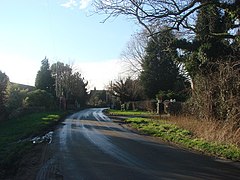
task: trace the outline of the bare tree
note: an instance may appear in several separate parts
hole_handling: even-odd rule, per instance
[[[215,5],[222,9],[225,17],[231,19],[228,29],[240,28],[239,15],[239,11],[240,0],[176,0],[130,0],[126,1],[122,0],[95,0],[94,2],[96,9],[97,13],[107,14],[107,16],[104,21],[105,21],[111,17],[116,17],[120,15],[125,15],[134,18],[140,24],[146,28],[150,34],[159,33],[154,31],[154,27],[159,25],[168,27],[172,30],[182,31],[187,30],[194,32],[196,31],[195,26],[195,19],[197,11],[205,6],[211,5]],[[219,33],[221,34],[214,33],[211,35],[216,36],[220,36],[223,38],[233,38],[237,35],[233,35],[227,32],[228,33]]]
[[[145,49],[147,45],[148,39],[147,35],[148,36],[146,31],[142,31],[133,35],[127,44],[126,48],[122,51],[121,58],[122,61],[125,68],[125,73],[130,76],[134,78],[137,78],[140,74],[142,69],[142,65],[144,60],[145,53]]]

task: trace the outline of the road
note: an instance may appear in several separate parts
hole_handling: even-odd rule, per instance
[[[102,113],[103,109],[97,108],[92,109],[87,109],[74,114],[66,119],[63,123],[54,133],[53,141],[46,150],[46,160],[39,171],[36,178],[37,180],[52,179],[79,180],[84,179],[88,180],[103,179],[112,179],[116,180],[131,179],[141,180],[154,179],[232,179],[240,179],[240,171],[239,164],[228,161],[225,161],[206,156],[166,144],[160,141],[160,139],[147,136],[143,136],[132,132],[124,128],[119,124],[110,119]]]

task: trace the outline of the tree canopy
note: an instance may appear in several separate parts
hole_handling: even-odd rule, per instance
[[[54,77],[55,81],[55,89],[56,95],[58,98],[63,97],[67,100],[75,101],[76,99],[81,105],[85,105],[87,98],[87,88],[88,82],[83,78],[79,72],[73,72],[73,70],[70,66],[70,65],[59,62],[52,64],[51,68],[52,72],[52,76]]]
[[[141,100],[143,97],[141,84],[140,84],[139,80],[133,80],[129,77],[125,78],[121,78],[115,81],[116,82],[111,82],[111,83],[108,88],[111,94],[119,99],[121,104],[125,103],[129,101],[132,101]]]
[[[149,41],[146,50],[146,55],[144,59],[142,67],[142,71],[140,77],[144,90],[145,94],[150,98],[155,98],[159,91],[175,91],[177,87],[175,86],[179,84],[178,80],[182,79],[177,77],[180,77],[179,70],[175,62],[177,58],[177,53],[176,48],[171,47],[171,42],[173,42],[175,38],[173,34],[169,31],[163,31],[158,34],[153,38]]]
[[[41,62],[42,64],[39,71],[38,71],[35,81],[35,85],[37,89],[45,90],[46,91],[50,93],[54,94],[54,79],[53,79],[49,63],[47,58],[45,57]]]

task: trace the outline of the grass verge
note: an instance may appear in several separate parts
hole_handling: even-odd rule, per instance
[[[139,111],[123,111],[117,110],[109,109],[108,108],[107,113],[111,115],[124,116],[146,116],[153,115],[153,114],[149,112]]]
[[[238,146],[231,144],[225,144],[214,142],[207,141],[201,138],[196,138],[191,131],[184,129],[181,128],[175,125],[163,120],[159,120],[153,119],[155,120],[144,118],[128,118],[130,119],[126,119],[126,122],[131,124],[132,127],[135,128],[141,132],[147,134],[158,137],[161,137],[163,140],[173,142],[177,144],[179,144],[184,147],[196,150],[212,155],[236,161],[240,161],[240,149]]]
[[[47,112],[45,113],[38,113],[30,114],[20,118],[16,118],[8,120],[9,121],[0,122],[0,178],[6,176],[14,174],[19,161],[24,154],[29,150],[30,150],[33,144],[28,141],[21,141],[21,140],[38,135],[46,132],[51,127],[59,121],[65,114],[64,112]]]

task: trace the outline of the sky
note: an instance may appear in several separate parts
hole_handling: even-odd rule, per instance
[[[40,68],[41,62],[46,56],[49,60],[49,63],[52,64],[58,61],[73,65],[74,69],[81,72],[82,76],[89,81],[89,88],[103,89],[112,80],[117,79],[122,71],[121,64],[120,55],[126,46],[132,35],[136,32],[139,27],[132,21],[124,17],[119,17],[114,19],[110,19],[104,23],[102,22],[106,16],[91,13],[91,0],[26,0],[22,1],[18,0],[1,0],[0,11],[0,70],[6,74],[12,82],[30,85],[34,85],[37,72]]]

